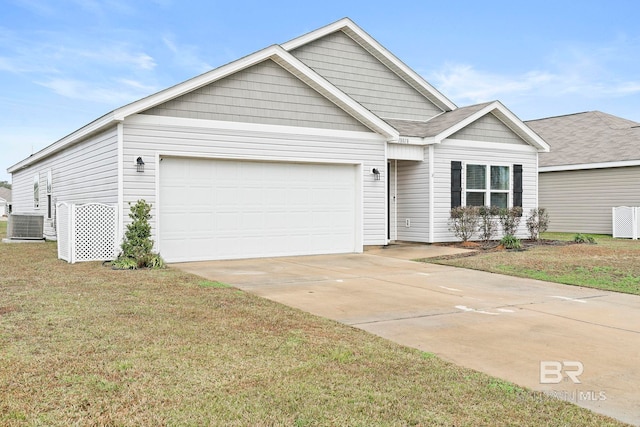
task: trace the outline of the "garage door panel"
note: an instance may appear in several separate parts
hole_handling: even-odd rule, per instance
[[[233,161],[196,159],[164,158],[161,163],[160,176],[160,209],[159,240],[162,256],[170,262],[197,260],[353,252],[357,250],[356,210],[358,193],[356,189],[356,165],[343,165]]]

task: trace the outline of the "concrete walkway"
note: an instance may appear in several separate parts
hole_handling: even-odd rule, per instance
[[[415,262],[407,260],[451,253],[460,249],[421,245],[410,245],[379,249],[357,254],[243,260],[173,264],[172,266],[214,280],[233,285],[257,295],[365,330],[404,345],[434,353],[447,360],[540,391],[571,401],[579,405],[633,424],[640,425],[640,297],[443,266]]]

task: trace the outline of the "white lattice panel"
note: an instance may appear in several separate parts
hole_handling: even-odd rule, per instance
[[[56,222],[57,235],[58,257],[59,258],[71,263],[71,244],[70,225],[71,221],[70,210],[70,206],[66,203],[58,203],[56,211],[57,211]]]
[[[82,261],[111,260],[116,258],[117,254],[116,243],[117,211],[115,207],[102,204],[87,204],[74,206],[75,210],[74,215],[75,224],[74,231],[74,261]]]
[[[638,225],[639,217],[638,212],[640,208],[623,206],[612,208],[613,227],[613,238],[628,238],[637,239],[638,237],[639,223]]]
[[[117,234],[118,221],[117,214],[117,207],[95,203],[79,205],[59,203],[57,220],[58,236],[58,257],[72,263],[84,261],[95,261],[112,260],[116,258],[118,249]]]

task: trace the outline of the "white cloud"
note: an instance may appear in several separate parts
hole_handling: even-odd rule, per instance
[[[432,74],[429,79],[441,91],[454,99],[460,99],[472,103],[478,103],[502,98],[505,94],[526,94],[553,83],[558,77],[550,73],[539,71],[532,71],[519,75],[513,76],[509,75],[476,70],[473,66],[465,64],[447,64],[440,70]]]
[[[68,98],[94,102],[114,106],[118,106],[130,102],[147,95],[155,91],[151,86],[147,86],[132,80],[120,79],[115,81],[103,83],[66,78],[54,78],[37,83],[43,86],[49,88],[57,94]]]
[[[153,57],[143,52],[139,52],[126,45],[120,45],[120,46],[101,48],[97,50],[80,48],[68,50],[64,56],[72,56],[85,58],[90,60],[95,63],[99,63],[112,66],[115,65],[129,66],[143,70],[152,70],[157,65]]]
[[[473,104],[498,99],[547,98],[547,102],[552,102],[551,100],[571,97],[584,99],[617,98],[640,94],[640,79],[625,79],[625,73],[616,74],[616,70],[606,61],[598,61],[598,57],[575,53],[567,62],[547,64],[538,69],[517,73],[504,73],[479,69],[469,64],[447,64],[440,69],[427,75],[427,79],[441,91],[461,105]],[[634,77],[639,74],[632,74],[627,71],[627,75]]]
[[[179,44],[175,41],[173,35],[167,35],[162,38],[163,43],[173,55],[173,59],[177,66],[194,72],[199,74],[211,70],[213,67],[199,56],[197,47],[189,45]]]
[[[620,36],[613,40],[591,44],[574,42],[568,42],[560,44],[540,58],[525,57],[521,60],[514,58],[508,58],[509,66],[502,68],[500,63],[493,62],[472,64],[464,63],[449,63],[434,71],[424,73],[428,81],[457,103],[465,105],[499,99],[508,103],[557,105],[572,100],[577,104],[592,107],[621,100],[626,97],[625,101],[633,102],[631,97],[640,94],[640,57],[630,53],[640,51],[640,39]],[[520,63],[535,63],[535,67],[514,72],[502,70],[513,69],[513,65]]]
[[[18,4],[23,7],[39,15],[47,16],[51,16],[55,13],[57,9],[54,4],[48,1],[44,0],[13,0]]]

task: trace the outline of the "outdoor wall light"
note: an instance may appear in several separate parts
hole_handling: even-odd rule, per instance
[[[145,164],[141,156],[136,159],[136,164],[137,172],[144,172],[144,166]]]
[[[379,181],[380,179],[380,172],[377,168],[373,168],[372,171],[372,172],[374,175],[376,181]]]

